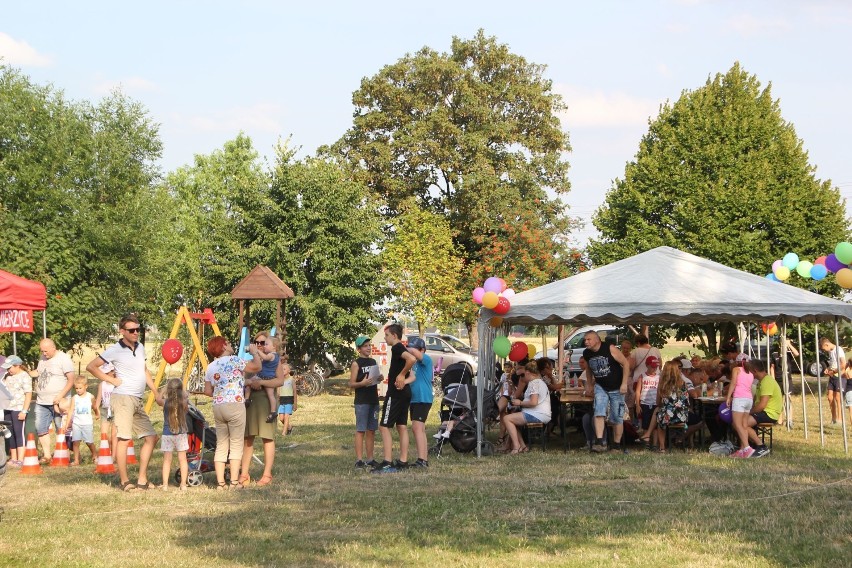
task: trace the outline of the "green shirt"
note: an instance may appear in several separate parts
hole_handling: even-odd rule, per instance
[[[769,396],[769,400],[764,410],[767,415],[776,422],[779,418],[782,411],[782,392],[776,380],[768,374],[759,382],[756,398],[756,403],[762,396]]]

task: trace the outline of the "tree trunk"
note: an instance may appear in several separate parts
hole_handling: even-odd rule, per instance
[[[479,340],[478,335],[478,329],[476,325],[466,321],[464,326],[467,328],[469,341],[471,347],[473,351],[478,350],[478,344]]]
[[[710,323],[708,324],[703,324],[701,327],[706,337],[707,351],[708,356],[715,357],[718,353],[717,336],[715,324]]]

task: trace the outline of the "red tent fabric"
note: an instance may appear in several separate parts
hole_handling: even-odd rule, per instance
[[[46,287],[41,283],[23,278],[0,269],[0,310],[45,310],[47,305]]]

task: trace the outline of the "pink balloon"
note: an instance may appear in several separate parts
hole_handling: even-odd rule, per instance
[[[510,299],[515,295],[515,291],[512,288],[508,288],[504,290],[502,294],[504,298]]]
[[[473,290],[472,295],[472,300],[477,304],[481,305],[483,296],[484,296],[485,292],[484,288],[478,287]]]
[[[502,292],[506,290],[507,289],[507,285],[504,279],[500,278],[498,278],[499,282],[500,282],[501,288],[500,292]]]
[[[815,265],[821,265],[825,266],[827,257],[826,254],[815,259],[814,264]]]
[[[500,279],[496,277],[489,277],[485,282],[483,286],[485,292],[494,292],[496,295],[503,291],[500,283]]]
[[[773,273],[782,265],[782,261],[781,259],[777,259],[779,260],[774,261],[772,265],[772,271]]]

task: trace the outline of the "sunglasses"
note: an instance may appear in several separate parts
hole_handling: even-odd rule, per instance
[[[137,333],[140,331],[140,327],[129,329],[131,328],[125,328],[124,330],[129,333]]]
[[[255,345],[258,346],[264,346],[266,343],[266,341],[255,341]]]

